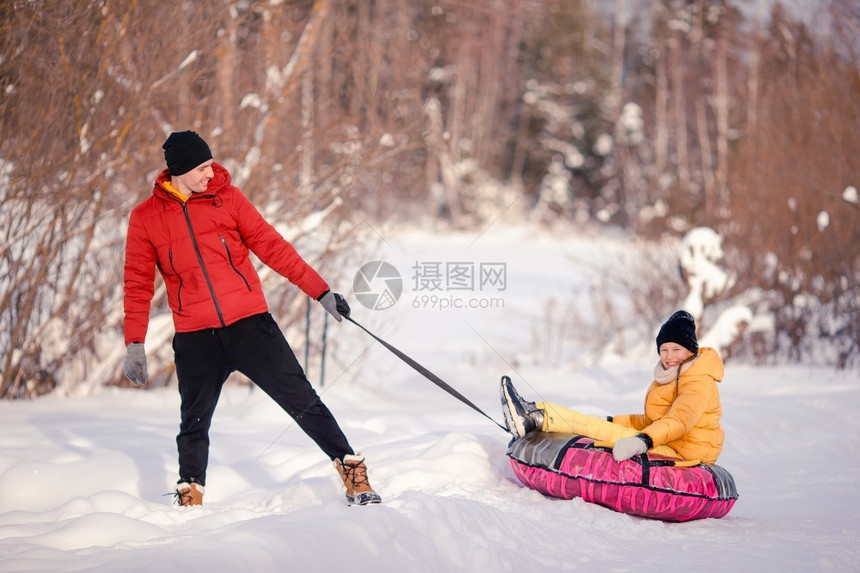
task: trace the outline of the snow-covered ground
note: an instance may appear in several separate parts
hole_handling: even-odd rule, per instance
[[[760,367],[729,361],[721,391],[727,440],[719,463],[733,474],[741,497],[727,518],[676,524],[635,518],[580,501],[551,500],[518,484],[505,457],[508,436],[495,425],[427,381],[350,323],[331,326],[329,336],[337,339],[338,353],[328,359],[325,384],[319,391],[356,447],[366,455],[372,483],[385,500],[379,506],[347,507],[335,470],[321,453],[262,392],[235,385],[226,388],[213,424],[210,466],[204,508],[177,508],[169,497],[176,470],[175,441],[179,403],[175,389],[108,389],[88,397],[48,397],[30,402],[0,402],[0,571],[488,571],[859,571],[860,560],[860,374],[806,366]],[[608,260],[624,241],[493,227],[482,235],[413,232],[387,238],[377,257],[391,263],[402,276],[404,290],[397,303],[387,310],[369,310],[356,301],[347,284],[338,289],[350,295],[354,318],[438,374],[499,422],[498,379],[510,374],[524,396],[555,401],[593,413],[639,412],[656,356],[652,336],[629,346],[626,358],[585,359],[575,344],[592,333],[567,333],[554,319],[573,298],[587,273],[575,262]],[[469,264],[478,274],[481,262],[488,272],[505,265],[503,284],[490,275],[466,289]],[[433,268],[441,269],[442,288],[430,290]]]

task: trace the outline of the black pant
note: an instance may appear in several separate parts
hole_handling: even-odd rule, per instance
[[[177,439],[180,481],[205,485],[209,445],[209,427],[224,383],[231,372],[238,371],[247,376],[279,404],[332,460],[354,453],[333,415],[323,403],[306,377],[292,350],[272,316],[268,312],[243,319],[227,327],[176,334],[173,341],[176,369],[181,400],[181,426]]]

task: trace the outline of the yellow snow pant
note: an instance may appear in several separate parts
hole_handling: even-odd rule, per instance
[[[544,421],[542,431],[549,432],[578,434],[591,438],[597,442],[606,442],[614,444],[620,438],[634,436],[639,433],[637,429],[610,422],[605,419],[591,416],[554,404],[546,402],[539,402],[534,405],[544,411]],[[649,452],[661,455],[683,459],[673,448],[666,445],[662,445],[652,448]]]

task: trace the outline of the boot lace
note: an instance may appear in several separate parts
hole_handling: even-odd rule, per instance
[[[369,480],[366,473],[366,469],[362,460],[354,463],[344,463],[343,466],[345,476],[352,489],[357,489],[362,486],[370,487]]]
[[[174,498],[174,503],[180,506],[187,506],[192,504],[193,500],[192,489],[190,488],[182,491],[176,490],[172,492],[163,495],[172,495]]]

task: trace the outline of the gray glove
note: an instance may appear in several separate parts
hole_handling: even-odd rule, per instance
[[[619,462],[644,453],[649,449],[645,438],[638,436],[626,437],[617,440],[612,450],[614,459]]]
[[[131,343],[127,345],[127,356],[123,366],[123,370],[126,377],[134,386],[142,385],[146,383],[148,377],[146,356],[143,343]]]
[[[335,318],[338,322],[342,322],[342,316],[349,318],[351,310],[345,298],[340,294],[327,291],[317,299],[325,310]]]

